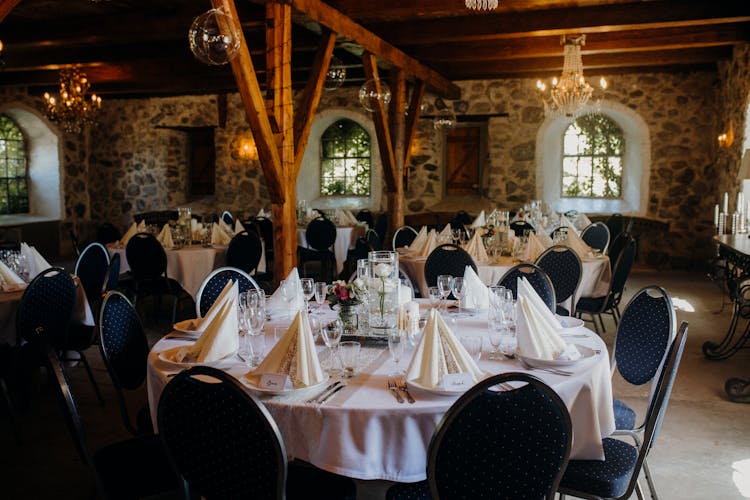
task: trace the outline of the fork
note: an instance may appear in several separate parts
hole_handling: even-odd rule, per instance
[[[387,386],[390,391],[394,394],[399,404],[400,403],[404,403],[404,400],[399,392],[398,387],[395,380],[393,378],[389,377],[387,379]]]
[[[571,376],[573,373],[569,371],[548,367],[538,367],[529,365],[526,361],[519,357],[518,359],[523,367],[527,370],[531,371],[538,370],[547,371],[547,372],[563,376]]]
[[[406,396],[407,400],[410,404],[414,404],[415,402],[414,398],[412,396],[408,390],[408,387],[406,381],[404,377],[398,377],[398,387]]]

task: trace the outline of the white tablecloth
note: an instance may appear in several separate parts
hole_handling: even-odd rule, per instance
[[[365,226],[337,226],[337,230],[336,239],[333,247],[337,266],[336,270],[337,274],[343,271],[344,264],[347,258],[348,250],[354,248],[356,242],[359,237],[364,237],[368,228]],[[304,248],[309,248],[306,238],[305,232],[305,228],[298,228],[298,245]]]
[[[299,458],[325,470],[359,479],[380,479],[404,482],[422,481],[426,476],[426,452],[437,423],[456,398],[440,396],[411,388],[417,404],[398,404],[386,387],[386,376],[395,369],[385,346],[381,346],[367,367],[324,405],[304,404],[309,395],[260,396],[274,418],[282,434],[289,458]],[[603,459],[601,439],[615,431],[609,359],[604,341],[583,326],[575,330],[575,334],[588,334],[585,339],[574,338],[575,343],[599,349],[600,353],[571,367],[575,374],[567,377],[540,371],[532,372],[556,390],[570,411],[574,432],[571,459]],[[173,366],[165,365],[158,357],[159,351],[186,343],[182,340],[164,338],[155,345],[149,356],[147,377],[149,402],[154,422],[159,396],[169,379],[168,375],[179,370]],[[476,334],[486,337],[487,327],[485,315],[460,320],[460,335]],[[479,363],[481,368],[493,374],[511,371],[525,371],[517,361],[491,361],[482,359]],[[249,369],[234,356],[219,366],[240,379]],[[274,327],[281,323],[273,321],[266,325],[267,344],[272,342]],[[413,350],[407,350],[399,366],[406,368]],[[490,344],[484,340],[485,357]]]
[[[580,297],[600,297],[607,294],[612,277],[608,256],[603,257],[582,259],[582,278],[574,298],[576,304]],[[423,298],[428,297],[428,287],[425,279],[424,272],[426,257],[410,257],[406,255],[399,255],[399,265],[419,289]],[[493,264],[477,264],[477,273],[481,281],[487,285],[496,284],[502,277],[514,264],[513,257],[498,257]]]
[[[174,250],[170,249],[165,250],[167,257],[167,276],[177,281],[186,292],[188,292],[194,299],[204,279],[215,269],[225,265],[227,246],[206,247],[195,245]],[[130,271],[130,266],[127,261],[125,248],[107,246],[111,256],[120,253],[121,264],[120,273]]]

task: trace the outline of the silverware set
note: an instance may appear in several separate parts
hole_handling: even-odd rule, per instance
[[[405,401],[401,394],[402,393],[406,396],[406,400],[411,404],[415,403],[414,399],[408,390],[408,387],[404,378],[405,377],[387,377],[387,387],[394,395],[399,404],[403,404]]]
[[[340,380],[339,380],[329,385],[321,392],[316,396],[305,401],[306,403],[311,404],[323,404],[339,391],[345,387],[346,387],[346,384]]]
[[[519,357],[519,361],[523,368],[529,371],[539,370],[563,376],[572,376],[573,372],[556,368],[550,367],[541,367],[529,365],[526,361]]]

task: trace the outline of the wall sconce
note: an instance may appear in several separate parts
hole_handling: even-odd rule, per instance
[[[252,137],[250,136],[242,136],[239,140],[239,149],[238,154],[241,159],[248,160],[258,160],[258,155],[257,148]]]
[[[733,125],[731,121],[727,131],[720,134],[717,138],[719,146],[723,148],[728,148],[732,146],[734,140]]]

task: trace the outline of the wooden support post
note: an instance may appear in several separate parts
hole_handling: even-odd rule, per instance
[[[391,71],[391,96],[389,116],[391,140],[394,158],[394,190],[388,190],[388,197],[389,225],[391,233],[404,224],[404,193],[405,127],[406,97],[406,78],[403,70],[395,68]],[[383,241],[390,241],[389,237]],[[382,235],[384,239],[387,235]]]
[[[20,1],[21,0],[0,0],[0,22],[5,19],[5,18]]]
[[[421,105],[426,86],[423,81],[418,81],[412,91],[407,115],[406,126],[404,152],[404,191],[408,190],[409,186],[409,166],[413,142],[415,137],[421,109]]]
[[[373,120],[375,127],[377,140],[384,172],[384,178],[388,192],[396,190],[395,158],[391,138],[390,129],[385,108],[382,102],[379,101],[372,113]],[[377,85],[378,90],[380,92],[379,77],[375,56],[369,52],[365,52],[362,57],[366,78],[375,80]]]

